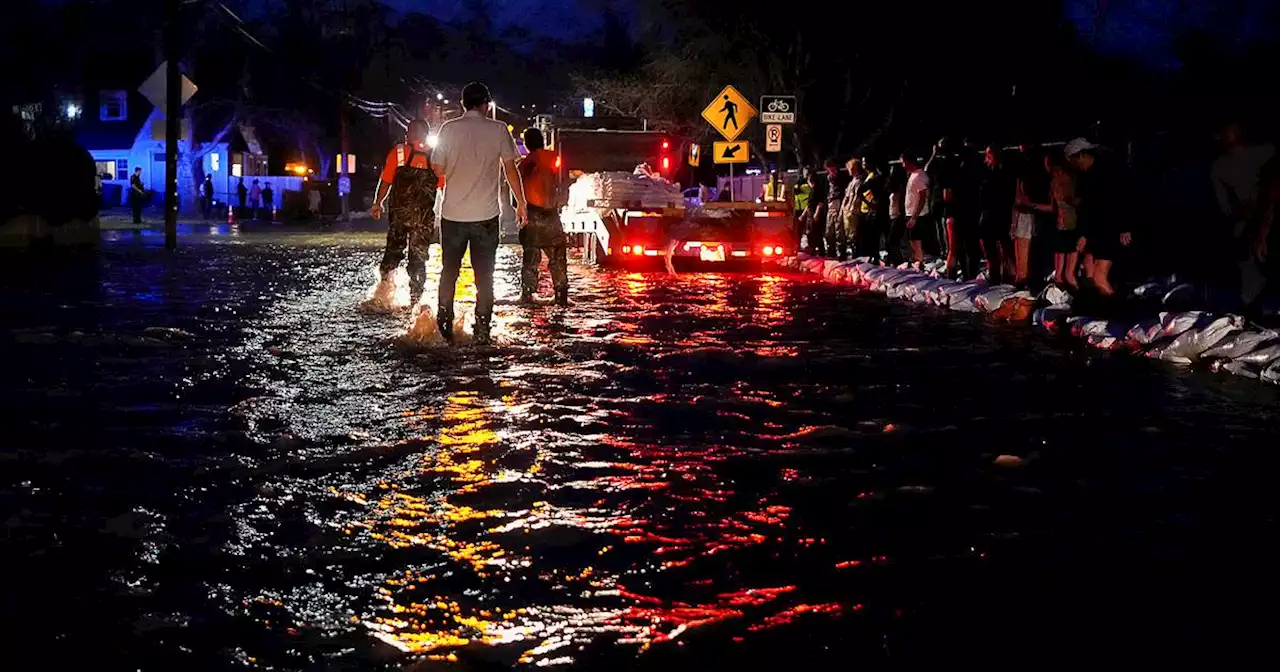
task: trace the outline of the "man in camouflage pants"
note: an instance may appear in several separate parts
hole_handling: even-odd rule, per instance
[[[430,162],[430,151],[426,148],[429,125],[424,120],[414,120],[409,124],[405,143],[397,145],[389,154],[377,188],[371,213],[375,220],[381,217],[383,203],[390,194],[389,223],[386,248],[380,267],[383,282],[387,282],[405,256],[406,246],[408,251],[408,269],[411,296],[415,302],[424,290],[429,247],[436,237],[436,221],[434,212],[439,179]]]
[[[521,303],[532,306],[539,275],[539,267],[544,251],[547,258],[557,305],[568,305],[567,240],[556,209],[557,201],[555,154],[545,148],[544,138],[538,128],[529,128],[522,134],[528,155],[522,159],[518,167],[524,187],[529,213],[528,223],[520,230],[520,239],[524,251],[521,278]]]

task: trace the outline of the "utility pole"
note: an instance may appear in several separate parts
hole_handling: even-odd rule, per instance
[[[346,99],[339,99],[341,136],[340,143],[340,152],[338,162],[339,185],[350,184],[347,169],[349,148],[348,113]],[[351,57],[351,24],[348,3],[344,0],[343,7],[343,26],[344,30],[342,36],[343,54],[349,66]],[[342,220],[349,221],[349,195],[345,193],[340,193]],[[353,83],[352,70],[348,69],[345,83],[349,88]]]
[[[178,191],[178,146],[181,127],[181,109],[182,105],[181,74],[179,66],[180,50],[179,24],[182,0],[166,0],[166,55],[167,59],[165,113],[166,123],[165,172],[165,246],[169,251],[177,248],[177,219],[180,203]]]

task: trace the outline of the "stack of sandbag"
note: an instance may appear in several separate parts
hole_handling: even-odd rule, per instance
[[[677,186],[664,178],[647,175],[621,172],[602,172],[582,175],[569,188],[568,205],[571,210],[580,210],[588,208],[591,201],[608,201],[632,204],[642,207],[662,208],[683,203],[683,197]]]

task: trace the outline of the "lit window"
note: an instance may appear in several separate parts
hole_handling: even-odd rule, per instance
[[[210,155],[210,163],[211,171],[216,172],[220,172],[220,153],[215,152]]]
[[[127,91],[105,91],[100,93],[100,119],[103,121],[121,121],[126,120],[128,116],[127,103]]]
[[[238,163],[233,163],[231,166],[231,173],[233,177],[242,177],[242,164]]]
[[[104,161],[95,161],[96,170],[96,174],[104,179],[115,179],[114,177],[117,173],[117,162],[114,160],[108,160]]]

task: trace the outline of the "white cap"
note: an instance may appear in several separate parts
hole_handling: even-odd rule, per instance
[[[1094,149],[1099,146],[1082,137],[1078,137],[1066,143],[1064,150],[1064,155],[1069,158],[1078,154],[1082,151]]]

